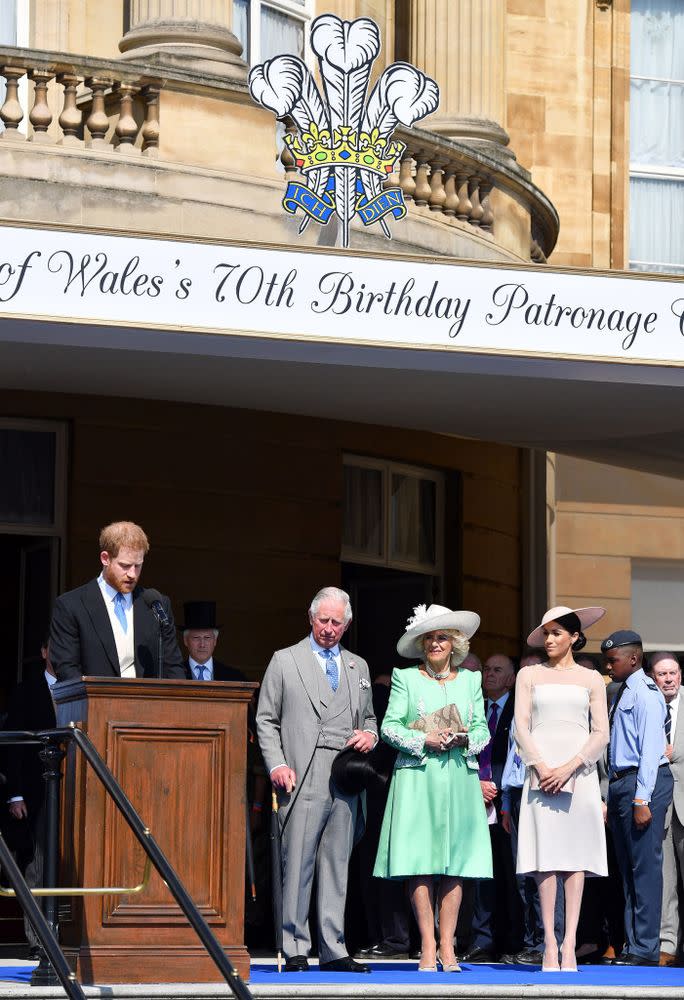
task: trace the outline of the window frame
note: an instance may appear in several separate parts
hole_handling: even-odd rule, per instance
[[[243,57],[250,67],[263,61],[260,49],[261,37],[260,29],[262,8],[265,7],[298,20],[304,25],[304,62],[310,66],[312,59],[312,53],[309,40],[309,33],[306,28],[313,18],[315,13],[313,0],[304,0],[303,4],[295,0],[248,0],[249,4],[248,13],[248,30],[247,52],[243,52]],[[258,54],[253,58],[254,52]]]
[[[0,521],[0,534],[53,537],[58,537],[63,546],[66,530],[67,490],[67,424],[57,421],[0,417],[0,430],[14,430],[32,432],[52,433],[55,437],[54,518],[51,522],[24,522],[20,523]]]
[[[434,577],[441,582],[443,577],[444,557],[445,473],[439,470],[390,460],[372,458],[368,456],[347,453],[343,454],[343,467],[348,466],[367,469],[380,472],[382,477],[382,532],[383,540],[381,556],[372,556],[359,549],[341,544],[341,561],[352,563],[375,566]],[[391,484],[393,473],[435,483],[435,563],[424,563],[391,557],[392,505]]]

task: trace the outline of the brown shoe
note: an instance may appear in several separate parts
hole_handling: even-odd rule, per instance
[[[676,955],[667,952],[661,951],[659,955],[659,966],[668,967],[677,965],[677,960]]]

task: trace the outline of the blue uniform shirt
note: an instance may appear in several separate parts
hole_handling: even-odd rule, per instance
[[[666,715],[666,704],[662,694],[650,677],[640,668],[630,676],[614,713],[611,708],[610,760],[612,772],[634,767],[638,768],[636,785],[635,798],[650,802],[660,765],[668,762],[664,754],[665,744],[664,726]]]
[[[523,788],[526,772],[526,767],[519,755],[515,735],[515,723],[513,719],[510,726],[507,756],[502,776],[502,798],[501,807],[503,812],[510,812],[510,805],[511,801],[510,790],[514,788]]]

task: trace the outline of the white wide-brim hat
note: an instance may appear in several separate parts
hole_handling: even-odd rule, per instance
[[[606,609],[597,606],[574,609],[563,606],[558,606],[550,609],[544,614],[540,625],[531,632],[527,638],[527,642],[530,647],[543,647],[544,641],[543,626],[568,614],[575,614],[579,620],[583,631],[598,621],[606,614]]]
[[[469,639],[474,635],[480,624],[480,616],[472,611],[461,610],[453,611],[445,607],[434,604],[427,607],[424,604],[414,608],[414,615],[408,619],[406,630],[397,643],[397,651],[402,657],[413,658],[418,653],[422,652],[420,640],[423,635],[429,632],[437,630],[457,630]]]

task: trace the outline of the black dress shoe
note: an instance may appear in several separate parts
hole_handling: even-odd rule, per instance
[[[650,960],[640,956],[630,953],[623,953],[615,958],[612,962],[612,966],[658,966],[658,960]]]
[[[369,947],[358,951],[354,957],[370,959],[408,959],[408,951],[398,951],[386,944],[379,943]]]
[[[534,949],[528,948],[512,954],[506,954],[501,956],[501,962],[507,964],[542,965],[543,953]]]
[[[475,947],[470,949],[464,954],[459,956],[459,961],[466,963],[476,963],[480,964],[496,963],[497,960],[494,954],[485,949]]]
[[[370,969],[368,965],[356,961],[348,955],[344,957],[336,960],[318,963],[320,971],[327,972],[357,973],[370,973]]]
[[[304,972],[309,971],[309,964],[307,958],[304,956],[293,956],[285,960],[284,971],[289,972]]]

